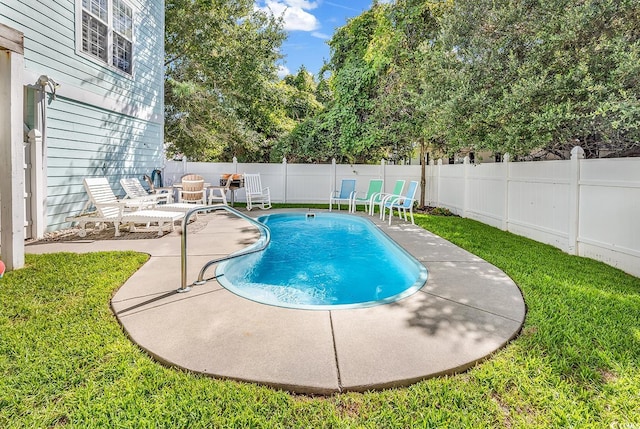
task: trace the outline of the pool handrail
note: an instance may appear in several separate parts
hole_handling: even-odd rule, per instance
[[[217,205],[201,206],[195,207],[187,212],[182,221],[181,228],[182,232],[181,243],[181,286],[176,292],[181,293],[190,291],[192,285],[198,285],[203,284],[210,279],[204,279],[204,274],[209,267],[217,263],[264,250],[270,242],[271,236],[270,230],[268,226],[242,213],[235,209],[223,204],[215,204]],[[191,285],[187,285],[187,228],[188,221],[192,214],[204,211],[212,212],[212,211],[224,210],[253,224],[262,231],[261,238],[263,242],[260,246],[254,247],[255,243],[251,244],[248,250],[233,253],[224,257],[215,259],[208,262],[202,267],[196,281]]]

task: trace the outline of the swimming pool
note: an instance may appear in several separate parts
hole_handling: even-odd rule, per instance
[[[365,307],[392,302],[412,294],[423,286],[427,278],[427,269],[367,219],[351,215],[331,213],[275,213],[258,218],[271,229],[271,242],[265,251],[237,258],[221,263],[216,270],[217,279],[226,288],[240,296],[263,303],[285,307],[307,309],[327,309]]]

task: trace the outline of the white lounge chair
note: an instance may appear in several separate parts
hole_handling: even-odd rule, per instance
[[[126,198],[134,200],[143,199],[149,201],[169,203],[172,202],[172,196],[168,193],[149,193],[142,185],[139,179],[135,177],[131,177],[129,178],[124,178],[120,179],[120,183],[126,194]]]
[[[349,207],[348,208],[349,212],[351,212],[351,208],[352,200],[356,191],[355,192],[356,184],[356,179],[342,179],[341,184],[340,190],[336,190],[332,191],[329,197],[329,211],[333,211],[332,210],[333,203],[337,203],[339,211],[340,209],[340,202],[347,202]]]
[[[379,179],[372,179],[369,183],[369,187],[366,194],[362,197],[358,197],[358,192],[354,193],[353,198],[351,204],[351,210],[354,214],[356,212],[358,204],[363,204],[366,212],[371,213],[372,207],[375,202],[376,196],[379,196],[382,191],[383,185],[383,180]]]
[[[251,210],[254,205],[258,205],[261,209],[268,209],[272,207],[270,196],[270,187],[262,187],[260,174],[244,174],[247,205],[247,210]]]
[[[386,197],[382,204],[383,215],[382,219],[384,220],[386,209],[389,209],[389,224],[390,226],[394,208],[398,211],[398,217],[402,218],[404,214],[404,220],[408,222],[407,215],[407,210],[409,211],[411,219],[411,223],[414,224],[413,207],[415,200],[416,202],[415,196],[418,186],[418,181],[410,181],[406,194],[401,196],[390,196]]]
[[[84,178],[84,186],[89,199],[79,216],[67,217],[66,221],[77,222],[81,229],[78,233],[81,237],[86,236],[86,225],[90,223],[99,224],[114,223],[115,236],[120,236],[120,224],[127,224],[131,232],[136,232],[135,224],[146,224],[148,228],[151,223],[156,223],[158,227],[158,236],[163,235],[164,228],[168,226],[173,232],[174,228],[174,222],[183,218],[185,213],[169,211],[148,209],[141,202],[128,199],[120,200],[116,197],[106,178]],[[95,211],[87,211],[91,207],[95,207]]]
[[[140,201],[147,204],[147,208],[159,210],[171,211],[186,212],[194,208],[193,204],[184,202],[178,203],[168,202],[173,200],[172,195],[167,193],[151,194],[148,193],[137,178],[124,178],[119,181],[126,193],[126,196],[131,202]],[[158,204],[161,202],[166,202],[163,204]]]

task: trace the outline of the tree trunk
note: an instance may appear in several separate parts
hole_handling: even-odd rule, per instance
[[[420,142],[420,153],[421,175],[421,179],[420,208],[425,207],[426,181],[426,177],[425,144],[425,139],[421,137]]]

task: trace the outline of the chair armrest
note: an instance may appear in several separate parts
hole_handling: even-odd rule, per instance
[[[402,197],[394,194],[381,194],[381,203],[382,205],[386,205],[389,201],[389,200],[400,197]]]
[[[124,201],[120,200],[116,201],[107,203],[94,203],[93,205],[97,208],[106,208],[113,207],[118,208],[118,217],[122,217],[125,209],[128,205],[127,206],[128,203]]]

